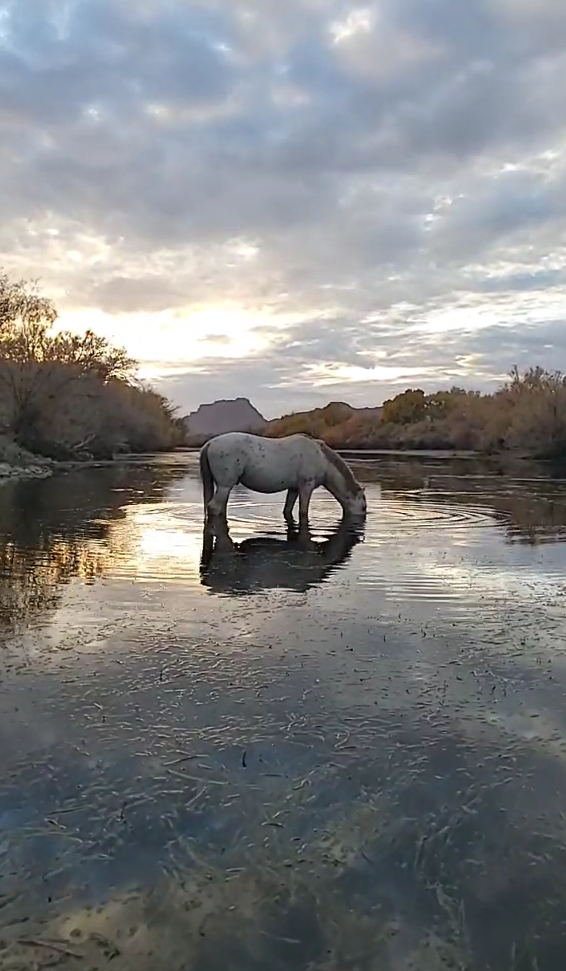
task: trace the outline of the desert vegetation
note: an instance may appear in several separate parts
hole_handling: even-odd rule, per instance
[[[289,415],[267,424],[264,433],[275,437],[300,432],[323,438],[332,448],[423,449],[471,451],[490,454],[505,452],[521,453],[537,458],[556,458],[566,456],[566,375],[534,367],[522,373],[515,367],[506,382],[491,395],[459,388],[427,394],[421,389],[410,389],[384,402],[380,409],[355,409],[344,403],[333,403],[322,409]]]
[[[175,410],[165,398],[136,378],[137,365],[124,351],[89,330],[80,336],[57,328],[57,311],[52,301],[41,295],[36,286],[22,281],[12,281],[6,274],[0,273],[0,435],[33,453],[56,459],[79,457],[109,459],[118,451],[142,452],[170,449],[182,441],[182,425],[175,415]]]

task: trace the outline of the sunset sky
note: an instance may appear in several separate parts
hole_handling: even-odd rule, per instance
[[[147,376],[185,411],[218,397],[247,396],[268,416],[339,399],[372,406],[409,385],[430,389],[453,384],[485,388],[504,379],[513,364],[566,368],[566,3],[562,0],[385,0],[362,5],[324,0],[0,0],[0,263],[11,275],[40,278],[43,289],[57,301],[63,326],[79,330],[90,327],[128,348]]]

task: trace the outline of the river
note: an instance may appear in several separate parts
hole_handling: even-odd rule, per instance
[[[310,510],[317,552],[301,550],[285,533],[281,498],[234,491],[229,510],[232,539],[242,544],[237,553],[219,552],[202,568],[202,501],[195,455],[175,454],[3,485],[0,492],[0,963],[3,971],[50,967],[161,971],[563,971],[566,963],[566,479],[526,464],[504,472],[467,459],[383,457],[352,462],[367,491],[369,512],[364,534],[358,538],[338,528],[338,508],[331,497],[316,493]]]

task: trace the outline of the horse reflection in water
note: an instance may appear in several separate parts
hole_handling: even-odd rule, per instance
[[[352,550],[363,538],[363,525],[355,525],[344,518],[328,537],[321,541],[314,540],[307,525],[298,526],[288,522],[286,539],[273,536],[255,536],[236,544],[231,538],[226,520],[220,519],[213,523],[207,522],[204,528],[200,572],[202,584],[213,592],[232,594],[251,594],[267,589],[285,589],[302,593],[323,582],[338,568],[346,562]]]

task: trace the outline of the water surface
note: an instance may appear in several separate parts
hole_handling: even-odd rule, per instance
[[[314,550],[304,551],[285,533],[282,500],[235,490],[230,506],[231,538],[241,546],[234,553],[216,552],[203,571],[202,503],[195,456],[177,455],[2,486],[0,497],[0,967],[10,969],[53,966],[170,971],[445,971],[562,971],[566,965],[566,606],[566,479],[525,465],[504,474],[470,460],[386,459],[354,462],[367,490],[370,514],[362,537],[340,529],[336,502],[317,493],[312,508]]]

